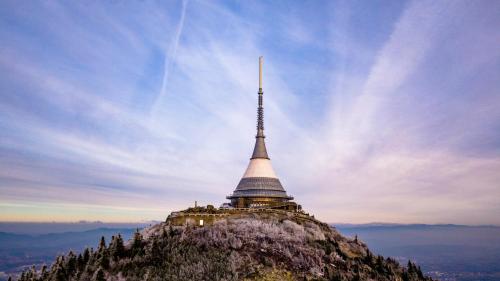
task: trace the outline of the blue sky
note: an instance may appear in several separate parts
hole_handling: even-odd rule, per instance
[[[265,122],[268,149],[275,169],[286,189],[305,209],[324,221],[357,223],[370,222],[500,224],[500,18],[498,1],[166,1],[28,1],[0,1],[0,221],[64,221],[89,220],[118,221],[163,220],[170,211],[186,208],[196,200],[201,204],[220,204],[232,192],[246,168],[254,143],[258,78],[258,55],[264,55]]]

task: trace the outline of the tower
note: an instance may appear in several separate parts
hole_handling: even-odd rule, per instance
[[[237,208],[273,208],[293,210],[297,210],[297,204],[291,201],[293,197],[288,196],[272,167],[271,162],[266,149],[264,131],[264,113],[263,102],[262,73],[263,57],[259,57],[259,84],[258,99],[257,122],[257,131],[254,149],[247,168],[244,174],[232,195],[226,197],[231,200],[230,206]]]

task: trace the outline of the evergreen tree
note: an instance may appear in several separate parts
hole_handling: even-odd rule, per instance
[[[33,280],[37,279],[38,276],[36,275],[38,275],[37,272],[35,265],[34,264],[31,268],[30,275],[30,279],[34,279]]]
[[[96,273],[95,277],[95,281],[106,281],[105,275],[102,269],[100,267]]]
[[[162,252],[160,248],[159,241],[158,237],[154,236],[152,239],[151,246],[149,247],[149,251],[148,256],[150,257],[151,261],[152,264],[157,266],[160,265],[163,259]]]
[[[67,275],[66,274],[64,267],[63,268],[62,264],[58,267],[57,268],[55,274],[55,280],[58,281],[65,281],[69,279]]]
[[[420,279],[424,279],[424,276],[421,270],[420,266],[419,265],[416,269],[416,272],[419,278]]]
[[[111,259],[115,260],[115,261],[124,256],[125,256],[125,249],[123,241],[123,239],[120,234],[117,236],[113,236],[112,240],[109,247],[110,255]]]
[[[131,249],[132,254],[132,258],[134,256],[142,256],[144,253],[143,245],[142,236],[139,232],[138,228],[134,234],[134,237]]]
[[[83,261],[85,265],[89,260],[90,258],[90,253],[88,248],[85,248],[83,256]]]
[[[378,255],[376,261],[376,269],[379,273],[383,274],[385,270],[384,269],[384,258],[380,255]]]
[[[360,273],[359,266],[360,265],[356,264],[354,266],[354,275],[352,279],[354,281],[360,281],[361,279]]]
[[[405,269],[402,274],[402,280],[405,281],[410,281],[410,278],[408,273]]]
[[[81,271],[84,267],[85,264],[84,263],[83,257],[80,253],[77,258],[76,266],[78,271]]]
[[[47,270],[47,266],[45,265],[43,265],[41,269],[40,278],[40,280],[46,280],[49,274]]]
[[[66,272],[68,276],[72,276],[76,273],[77,267],[77,259],[73,252],[71,250],[68,255],[68,257],[66,265]]]
[[[105,250],[101,252],[100,255],[99,263],[102,268],[107,269],[108,269],[110,264],[109,261],[109,255],[108,251]]]
[[[105,238],[106,237],[102,236],[100,241],[98,250],[101,251],[106,248],[106,245]]]
[[[410,260],[409,259],[407,266],[408,270],[408,274],[409,272],[410,274],[414,272],[413,264],[412,264]]]
[[[367,253],[365,257],[364,258],[365,263],[371,265],[373,262],[373,256],[371,252],[369,251],[367,251]]]
[[[119,233],[116,242],[116,253],[117,257],[123,257],[125,255],[125,251],[124,242],[122,237]]]
[[[92,265],[95,264],[95,263],[99,257],[98,252],[94,252],[93,248],[91,246],[89,254],[89,261],[87,263],[88,265]]]

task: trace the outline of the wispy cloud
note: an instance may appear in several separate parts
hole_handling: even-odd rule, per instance
[[[184,24],[186,12],[188,1],[182,1],[182,8],[178,25],[173,39],[168,49],[165,53],[163,77],[159,95],[156,98],[156,102],[153,103],[152,114],[155,115],[157,109],[156,108],[158,104],[158,100],[163,100],[167,90],[168,80],[171,71],[176,59],[177,49],[179,44],[180,36],[181,36]]]
[[[422,222],[498,223],[500,168],[498,127],[500,118],[497,108],[500,104],[498,72],[500,56],[496,28],[500,21],[493,3],[479,5],[458,1],[415,1],[387,5],[383,11],[369,3],[338,2],[285,4],[260,2],[183,2],[175,3],[92,3],[88,5],[55,2],[16,5],[4,1],[0,19],[0,72],[0,196],[1,219],[52,220],[92,219],[115,220],[163,219],[171,210],[182,208],[194,201],[219,204],[232,191],[244,170],[253,145],[258,55],[266,56],[264,79],[267,145],[276,170],[288,191],[309,211],[328,221],[361,222],[375,221]]]
[[[469,123],[465,120],[458,124],[442,123],[442,115],[452,114],[461,119],[467,115],[467,106],[462,104],[459,112],[452,112],[446,105],[447,100],[453,98],[444,88],[434,81],[435,65],[431,60],[447,51],[446,44],[442,39],[451,36],[458,41],[463,36],[455,33],[463,27],[455,21],[457,17],[480,31],[480,26],[469,7],[464,2],[411,2],[406,6],[389,37],[376,56],[362,86],[350,91],[335,95],[350,95],[344,98],[335,97],[331,111],[333,117],[329,123],[326,138],[329,143],[319,148],[318,158],[322,160],[323,174],[317,185],[320,192],[330,192],[333,196],[323,199],[323,209],[338,222],[347,216],[352,221],[376,221],[383,216],[387,220],[405,222],[410,221],[488,223],[492,217],[486,215],[486,209],[493,213],[498,212],[491,194],[497,194],[496,188],[499,178],[494,171],[499,168],[498,155],[471,155],[470,151],[457,150],[455,140],[466,141],[466,131],[473,131],[477,133],[481,130],[477,123]],[[435,100],[434,94],[443,98],[442,107],[430,107],[426,99]],[[500,102],[498,95],[487,94],[496,105]],[[488,112],[488,118],[496,118],[494,112]],[[373,210],[369,216],[365,210]],[[355,211],[351,208],[353,204],[357,206]],[[487,87],[492,89],[496,82]],[[435,83],[434,87],[425,83]]]

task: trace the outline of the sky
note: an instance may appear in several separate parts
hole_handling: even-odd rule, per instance
[[[285,189],[307,212],[326,222],[362,223],[373,222],[415,223],[500,224],[500,5],[500,1],[13,1],[0,1],[0,221],[89,221],[126,222],[164,220],[171,211],[183,209],[195,203],[220,205],[235,188],[248,163],[254,144],[258,82],[258,56],[264,56],[264,99],[267,148],[274,167]]]

